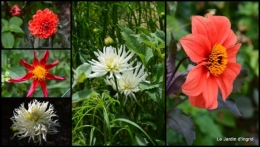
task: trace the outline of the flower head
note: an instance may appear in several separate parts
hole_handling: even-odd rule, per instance
[[[147,73],[145,73],[144,68],[141,64],[142,63],[138,62],[136,68],[132,70],[128,70],[123,72],[120,78],[118,79],[117,80],[118,91],[123,94],[124,94],[126,98],[124,104],[126,103],[127,97],[131,96],[132,97],[134,98],[137,103],[137,101],[134,93],[140,91],[138,84],[141,82],[145,82],[149,83],[149,81],[146,81]],[[112,86],[114,90],[117,90],[116,84],[114,79],[108,79],[109,78],[105,79],[105,81],[107,84]]]
[[[10,11],[10,12],[12,15],[13,16],[19,16],[21,11],[20,7],[18,6],[20,5],[15,4],[14,7],[13,5]]]
[[[14,134],[17,135],[20,139],[22,138],[29,137],[28,143],[30,140],[32,138],[34,142],[39,142],[41,145],[41,141],[42,139],[46,141],[47,141],[46,134],[54,134],[58,132],[59,131],[55,128],[59,125],[58,120],[53,121],[53,117],[57,116],[54,112],[54,108],[52,104],[49,105],[49,108],[48,106],[48,102],[39,102],[36,100],[32,101],[28,104],[28,109],[24,108],[24,103],[22,103],[20,107],[15,109],[14,114],[14,116],[10,118],[13,122],[13,126],[12,124],[11,128],[17,130],[18,132]]]
[[[27,63],[25,60],[21,59],[20,62],[29,72],[23,76],[17,78],[13,78],[9,79],[9,82],[22,82],[26,80],[33,79],[32,85],[31,86],[27,95],[27,97],[30,97],[33,93],[39,84],[41,85],[44,96],[44,97],[48,97],[48,93],[45,80],[65,80],[65,78],[53,75],[54,74],[49,73],[49,70],[55,66],[59,63],[59,60],[56,61],[50,64],[46,64],[49,57],[49,52],[50,51],[46,50],[41,60],[39,61],[35,51],[34,52],[34,59],[32,65]]]
[[[92,70],[94,73],[89,75],[88,79],[89,78],[92,78],[99,77],[103,76],[109,72],[110,74],[109,78],[111,78],[113,77],[113,73],[118,79],[120,77],[119,73],[125,71],[125,70],[129,70],[132,68],[127,68],[131,66],[132,65],[127,62],[134,56],[134,53],[132,52],[126,52],[124,46],[121,46],[117,53],[116,47],[115,49],[111,46],[108,47],[104,47],[103,49],[103,53],[99,51],[98,52],[94,52],[97,57],[99,61],[93,60],[88,62],[91,64],[92,64]]]
[[[202,108],[213,109],[217,108],[218,104],[217,100],[218,92],[218,87],[222,94],[223,101],[225,100],[231,92],[233,87],[233,82],[239,73],[241,69],[241,65],[236,62],[236,55],[241,45],[242,44],[236,44],[237,38],[233,31],[231,30],[231,26],[230,22],[227,17],[221,16],[213,16],[209,13],[206,18],[199,16],[192,16],[192,34],[186,36],[180,39],[182,45],[184,50],[191,60],[197,64],[189,73],[185,82],[182,86],[182,90],[187,94],[192,105]]]
[[[41,39],[45,39],[50,37],[57,32],[57,28],[58,22],[59,21],[58,16],[47,8],[44,11],[40,10],[37,11],[35,15],[33,15],[33,20],[28,21],[29,27],[28,29],[31,31],[31,34],[36,36],[37,37]]]

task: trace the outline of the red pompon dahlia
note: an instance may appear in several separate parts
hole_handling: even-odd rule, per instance
[[[12,15],[13,16],[19,16],[21,12],[21,10],[19,6],[20,5],[15,4],[14,7],[13,5],[10,11],[10,12]]]
[[[30,79],[34,79],[27,95],[27,97],[30,97],[33,93],[39,84],[41,85],[44,96],[44,97],[48,97],[48,91],[47,89],[45,80],[66,80],[65,78],[53,75],[54,74],[49,73],[49,70],[55,66],[59,63],[59,60],[56,61],[50,64],[46,64],[49,57],[49,52],[50,51],[46,50],[41,60],[39,61],[37,57],[35,50],[34,53],[34,59],[32,65],[27,63],[25,60],[21,59],[20,62],[29,72],[23,76],[16,78],[12,78],[7,81],[12,82],[22,82]]]
[[[41,39],[45,39],[50,37],[57,32],[57,28],[58,22],[59,21],[58,16],[47,8],[44,11],[40,10],[37,11],[35,15],[33,15],[33,20],[28,21],[29,27],[28,29],[30,30],[31,34],[36,36],[36,37]]]
[[[237,38],[233,31],[231,30],[231,26],[230,22],[228,18],[223,16],[214,16],[208,13],[207,18],[200,16],[192,16],[192,34],[186,36],[180,39],[183,49],[193,62],[198,63],[188,74],[185,82],[182,86],[183,92],[187,94],[192,105],[201,108],[214,109],[218,107],[218,103],[217,99],[219,90],[221,91],[223,100],[225,101],[232,91],[233,87],[233,83],[236,78],[240,72],[242,66],[236,62],[236,55],[241,45],[242,44],[236,44]]]

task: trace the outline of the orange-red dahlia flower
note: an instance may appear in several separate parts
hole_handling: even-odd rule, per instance
[[[39,84],[41,85],[44,96],[44,97],[48,97],[48,91],[47,89],[45,80],[66,80],[65,78],[53,75],[54,74],[49,73],[49,70],[55,66],[59,63],[59,60],[56,61],[50,64],[46,64],[49,57],[49,52],[50,51],[46,50],[41,60],[39,61],[35,51],[34,52],[34,59],[32,65],[27,63],[25,60],[21,59],[20,62],[29,72],[23,76],[16,78],[12,78],[7,81],[12,82],[22,82],[30,79],[34,79],[27,95],[27,97],[30,97],[33,93]]]
[[[218,94],[218,87],[222,94],[224,102],[228,96],[231,92],[233,88],[233,83],[235,79],[239,73],[241,69],[241,65],[236,62],[236,55],[241,45],[242,44],[236,44],[237,38],[233,31],[231,29],[231,25],[229,19],[223,16],[213,16],[209,13],[206,18],[199,16],[192,16],[192,34],[186,36],[180,39],[182,45],[184,50],[193,62],[196,62],[197,64],[189,73],[184,84],[183,83],[182,88],[183,92],[187,94],[192,105],[201,108],[213,109],[217,108],[218,104],[217,100]]]
[[[36,36],[37,37],[41,39],[45,39],[50,37],[57,32],[57,28],[58,22],[59,21],[58,16],[47,8],[44,11],[40,10],[37,11],[35,15],[33,15],[33,20],[31,20],[27,23],[29,24],[29,28],[28,28],[31,32],[31,34]]]
[[[20,5],[15,4],[14,7],[13,5],[10,11],[10,12],[12,15],[13,16],[19,16],[21,11],[20,7],[18,6]]]

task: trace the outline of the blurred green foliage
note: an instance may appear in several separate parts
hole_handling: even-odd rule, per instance
[[[242,115],[241,117],[237,117],[228,111],[223,109],[210,112],[206,110],[192,107],[188,100],[179,106],[184,112],[192,117],[196,127],[196,140],[194,140],[193,145],[257,145],[259,141],[258,137],[259,127],[258,128],[259,123],[258,119],[259,111],[258,112],[259,104],[259,82],[259,43],[259,25],[258,21],[259,17],[258,8],[259,7],[258,2],[167,2],[166,19],[166,45],[169,45],[170,39],[170,34],[173,33],[173,35],[177,41],[181,38],[191,33],[191,16],[198,15],[204,16],[206,13],[211,12],[216,14],[214,15],[219,15],[226,16],[230,20],[232,29],[238,37],[238,43],[243,43],[237,55],[237,62],[241,64],[248,72],[248,76],[240,92],[241,93],[233,93],[229,96],[235,100],[236,104]],[[186,143],[184,138],[177,133],[170,130],[171,131],[167,131],[167,144],[172,145],[185,145]],[[253,137],[254,140],[249,142],[243,141],[217,141],[217,137],[236,137],[234,138],[243,137]],[[182,49],[180,43],[176,44],[178,48],[177,59],[176,65],[186,54]],[[178,99],[168,95],[167,100],[167,110],[177,103]],[[184,62],[177,71],[186,71],[188,62]]]
[[[71,54],[69,50],[50,50],[50,55],[47,64],[50,64],[57,60],[61,61],[54,67],[49,71],[50,73],[59,76],[67,78],[65,81],[47,80],[46,81],[48,92],[49,97],[60,97],[70,88],[71,84],[71,75],[70,54]],[[25,75],[28,71],[19,63],[20,59],[24,59],[27,63],[32,64],[34,57],[32,50],[1,50],[1,67],[2,75],[5,75],[6,72],[9,72],[9,77],[16,78]],[[2,80],[2,97],[26,97],[27,94],[32,83],[32,80],[28,80],[23,82],[17,83],[10,83],[6,81],[4,83]],[[43,93],[39,84],[32,97],[43,97]],[[37,50],[36,52],[38,56],[38,60],[40,60],[44,54],[44,50]],[[70,97],[70,93],[69,93],[64,97]]]

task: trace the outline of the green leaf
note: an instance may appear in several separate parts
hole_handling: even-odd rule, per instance
[[[208,135],[212,138],[214,139],[218,137],[223,136],[221,131],[220,130],[219,126],[214,122],[212,117],[209,116],[209,113],[201,115],[198,118],[197,116],[195,120],[194,118],[194,122],[195,122],[197,127],[199,128],[201,132]]]
[[[142,135],[141,137],[141,134],[136,134],[135,137],[136,144],[140,146],[145,146],[149,143],[146,139],[146,137],[145,139]]]
[[[225,109],[218,111],[214,111],[213,114],[214,114],[213,116],[216,121],[221,124],[226,125],[224,126],[234,127],[236,126],[235,117],[232,113],[227,110],[223,110]]]
[[[162,43],[166,42],[165,41],[165,35],[164,31],[158,30],[157,29],[155,33],[151,33],[151,35],[155,37],[155,39],[160,41]]]
[[[157,47],[151,42],[149,41],[143,41],[143,43],[149,46],[154,49]]]
[[[14,36],[10,33],[12,32],[6,32],[2,33],[2,37],[1,35],[2,39],[1,37],[2,44],[4,48],[13,48],[14,44]]]
[[[173,110],[167,113],[167,128],[169,128],[175,131],[183,136],[184,136],[185,139],[188,145],[191,145],[195,139],[195,127],[193,122],[191,118],[192,117],[187,116],[181,109],[173,109]]]
[[[151,48],[147,47],[145,47],[146,49],[145,58],[146,66],[149,61],[153,56],[153,52]]]
[[[14,25],[21,26],[23,22],[21,18],[14,16],[16,17],[13,17],[9,20],[10,24],[10,25]]]
[[[154,88],[158,89],[159,88],[159,84],[151,85],[148,83],[144,82],[140,82],[138,86],[139,86],[139,87],[142,91],[145,90],[154,89]]]
[[[138,27],[137,29],[141,32],[145,34],[146,35],[151,37],[151,36],[150,32],[146,29],[142,27]]]
[[[69,82],[67,81],[61,81],[63,82],[59,82],[57,83],[52,85],[48,85],[47,88],[49,89],[53,89],[57,88],[60,89],[65,88],[69,88],[70,86]]]
[[[9,26],[3,26],[2,29],[1,33],[10,31],[10,30]]]
[[[26,73],[25,69],[20,66],[16,65],[17,66],[13,66],[8,70],[10,74],[11,79],[12,78],[17,78],[22,76],[26,74]],[[25,82],[20,82],[23,83],[28,83],[28,81],[23,81]]]
[[[7,20],[3,19],[1,19],[1,25],[4,26],[8,26],[9,24],[9,22]]]
[[[14,48],[18,48],[19,45],[22,40],[22,38],[18,37],[15,38]]]
[[[79,91],[78,91],[72,95],[72,103],[78,102],[82,100],[88,99],[90,97],[94,96],[98,96],[99,95],[96,91],[88,89],[85,90]]]
[[[81,64],[81,65],[77,67],[76,71],[78,74],[82,74],[82,72],[85,76],[86,77],[91,73],[92,69],[91,65],[87,63],[85,63]]]
[[[23,30],[18,26],[14,24],[11,24],[10,27],[10,31],[20,34],[24,34]]]
[[[119,119],[115,119],[110,122],[112,123],[118,121],[120,121],[128,123],[134,126],[144,133],[152,143],[154,145],[155,145],[153,141],[147,133],[137,124],[136,123],[124,118],[117,118]]]

